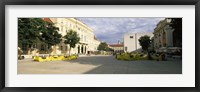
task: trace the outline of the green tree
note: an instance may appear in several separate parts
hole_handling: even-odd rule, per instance
[[[69,30],[69,32],[67,32],[67,33],[64,37],[64,42],[65,44],[69,44],[70,47],[69,54],[70,55],[71,48],[75,48],[76,44],[80,41],[80,37],[78,36],[77,32],[73,31],[74,30]]]
[[[138,39],[141,46],[143,50],[148,52],[148,49],[150,45],[151,39],[150,41],[150,36],[144,35],[146,36],[142,36]]]
[[[61,39],[62,35],[58,33],[59,28],[55,27],[53,23],[47,22],[46,23],[46,27],[47,25],[46,29],[41,31],[40,41],[41,39],[41,41],[46,43],[48,45],[48,49],[50,49],[50,47],[60,43],[62,41],[62,37]]]
[[[40,34],[41,31],[46,29],[45,24],[45,22],[40,18],[18,18],[18,45],[27,45],[29,47],[29,51],[31,47],[38,41],[39,41],[39,38],[37,38],[41,35]]]
[[[45,43],[48,44],[48,48],[49,47],[53,45],[55,45],[59,43],[60,43],[61,39],[61,35],[57,32],[58,28],[54,26],[54,24],[43,20],[42,18],[18,18],[18,45],[23,45],[21,44],[28,45],[30,51],[30,47],[31,49],[33,45],[40,41]]]
[[[101,42],[98,47],[98,50],[107,51],[113,51],[113,49],[109,48],[107,43],[105,42]]]
[[[171,18],[171,22],[170,26],[174,29],[173,36],[173,40],[174,38],[173,42],[175,46],[177,46],[181,47],[182,45],[182,18]]]

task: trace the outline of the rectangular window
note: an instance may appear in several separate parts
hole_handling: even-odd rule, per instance
[[[81,35],[81,41],[83,41],[83,35]]]
[[[133,38],[133,36],[130,36],[130,38]]]

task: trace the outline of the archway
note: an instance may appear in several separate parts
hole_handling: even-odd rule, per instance
[[[78,54],[80,54],[80,46],[78,46]]]
[[[83,53],[83,48],[84,48],[82,44],[81,49],[81,53]]]

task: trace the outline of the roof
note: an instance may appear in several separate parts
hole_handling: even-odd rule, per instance
[[[111,47],[123,47],[125,45],[121,44],[110,44]]]
[[[43,20],[48,22],[53,23],[50,18],[43,18],[45,19]]]

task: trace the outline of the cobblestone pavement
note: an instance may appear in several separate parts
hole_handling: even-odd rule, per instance
[[[76,60],[68,61],[64,61],[44,62],[38,62],[34,61],[31,59],[19,60],[18,63],[18,74],[182,74],[182,62],[181,60],[177,61],[148,61],[150,60],[142,61],[122,61],[116,60],[114,56],[83,56],[85,57],[80,57]]]

